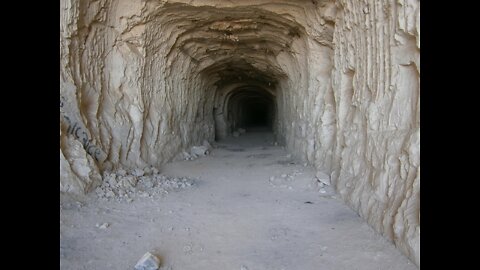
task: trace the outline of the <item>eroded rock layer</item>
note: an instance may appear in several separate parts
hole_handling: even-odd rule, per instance
[[[80,193],[90,191],[101,182],[101,172],[106,170],[142,168],[161,165],[194,146],[228,136],[250,123],[249,110],[265,111],[265,122],[274,132],[278,142],[299,159],[312,164],[319,170],[330,174],[332,184],[343,199],[376,229],[419,265],[420,224],[419,209],[419,115],[420,33],[418,0],[379,1],[369,0],[282,1],[262,0],[229,1],[211,0],[188,1],[98,0],[61,0],[60,11],[60,76],[61,190]]]

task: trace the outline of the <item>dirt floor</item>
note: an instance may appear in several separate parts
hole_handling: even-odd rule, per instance
[[[114,269],[132,269],[143,254],[149,251],[161,258],[161,269],[178,270],[341,270],[350,270],[399,270],[418,269],[389,242],[376,233],[353,211],[340,200],[329,187],[320,190],[313,179],[315,174],[313,168],[295,162],[281,146],[274,146],[271,133],[247,133],[239,137],[233,137],[216,144],[210,155],[193,160],[173,162],[159,169],[160,174],[172,177],[185,177],[193,181],[193,185],[180,185],[176,188],[150,195],[140,192],[131,194],[128,200],[100,198],[96,192],[92,192],[85,197],[76,197],[60,193],[60,265],[62,270],[77,269],[99,270]]]

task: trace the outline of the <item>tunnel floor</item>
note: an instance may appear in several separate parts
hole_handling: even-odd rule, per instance
[[[262,147],[266,147],[273,146],[275,142],[274,134],[270,130],[269,128],[265,127],[249,127],[244,129],[246,129],[246,133],[242,134],[238,137],[230,136],[226,138],[218,140],[216,143],[217,148],[236,148],[240,147],[247,148]]]
[[[180,161],[167,164],[160,170],[164,175],[189,177],[196,180],[193,186],[153,198],[137,196],[131,202],[109,201],[98,198],[94,192],[82,198],[64,194],[60,195],[60,269],[131,269],[144,253],[149,251],[161,257],[161,269],[177,270],[223,270],[227,269],[250,270],[284,270],[353,269],[363,270],[381,269],[418,269],[389,242],[372,230],[354,211],[349,208],[330,190],[323,194],[310,185],[314,172],[313,168],[298,163],[287,154],[282,146],[273,146],[273,134],[266,132],[247,133],[237,138],[231,138],[218,142],[210,155],[193,161]],[[97,225],[108,222],[108,227],[102,229]]]

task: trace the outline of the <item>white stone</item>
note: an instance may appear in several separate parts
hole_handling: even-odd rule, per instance
[[[125,176],[124,179],[128,182],[129,186],[135,187],[138,181],[138,178],[132,175],[127,175],[129,176]]]
[[[203,141],[203,146],[207,148],[207,150],[211,150],[213,148],[211,144],[206,140]]]
[[[192,155],[201,156],[205,156],[209,154],[209,151],[208,147],[204,146],[193,146],[190,151]]]
[[[139,177],[143,176],[145,174],[144,170],[136,168],[137,169],[135,169],[132,171],[132,175]]]
[[[142,257],[136,264],[134,268],[136,270],[155,270],[159,269],[160,265],[160,259],[151,253],[150,252],[146,252]]]
[[[326,185],[330,185],[331,184],[330,181],[330,176],[320,171],[319,170],[316,174],[316,178],[322,183]]]
[[[108,178],[107,182],[111,187],[115,187],[117,185],[117,181],[115,177],[115,175],[108,177],[107,180]]]
[[[154,185],[152,181],[151,180],[147,180],[144,182],[144,186],[147,188],[153,188]]]
[[[143,169],[145,175],[151,175],[152,173],[152,167],[148,166]]]
[[[126,176],[127,175],[127,171],[123,169],[120,169],[116,171],[117,175],[122,176]]]

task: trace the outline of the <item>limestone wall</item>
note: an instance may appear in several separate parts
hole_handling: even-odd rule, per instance
[[[419,57],[420,53],[419,40],[419,1],[353,1],[339,1],[334,37],[335,50],[332,80],[334,92],[336,119],[335,158],[332,174],[336,187],[342,198],[377,230],[392,241],[419,266],[420,224],[420,133],[419,82],[420,68]]]

